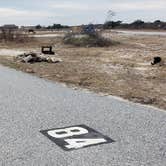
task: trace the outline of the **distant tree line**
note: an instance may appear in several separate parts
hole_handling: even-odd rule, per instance
[[[50,25],[46,27],[44,27],[40,25],[36,25],[36,29],[61,29],[68,28],[70,27],[66,25],[56,24],[52,24],[54,25]]]
[[[166,30],[166,22],[165,22],[158,20],[157,20],[153,22],[145,22],[141,20],[137,20],[131,23],[122,23],[122,21],[108,21],[104,23],[103,28],[106,29],[112,29],[116,28],[119,29],[117,28],[122,29],[162,29]]]
[[[165,22],[158,20],[157,20],[153,22],[145,22],[141,20],[137,20],[131,23],[124,23],[121,21],[107,21],[103,24],[95,24],[94,27],[97,28],[102,29],[100,28],[107,29],[119,29],[117,28],[122,29],[161,29],[166,30],[166,22]],[[70,26],[58,24],[55,24],[47,26],[36,25],[35,29],[42,29],[55,30],[53,29],[57,30],[69,28],[71,28]]]

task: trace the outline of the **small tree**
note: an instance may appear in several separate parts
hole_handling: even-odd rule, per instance
[[[41,25],[38,25],[34,28],[39,29],[43,28],[42,27]]]
[[[112,21],[112,18],[117,14],[113,11],[111,10],[110,9],[107,13],[106,21],[104,22],[108,22]]]
[[[131,24],[133,28],[143,28],[143,26],[145,22],[141,20],[137,20],[135,21]]]
[[[103,26],[104,30],[105,29],[113,28],[114,26],[114,22],[112,20],[115,15],[116,15],[114,11],[110,10],[107,12],[107,15],[106,20]]]
[[[60,24],[53,24],[52,28],[55,29],[62,29],[64,27]]]
[[[109,21],[105,23],[104,22],[103,28],[105,29],[109,29],[117,27],[121,25],[122,21]]]

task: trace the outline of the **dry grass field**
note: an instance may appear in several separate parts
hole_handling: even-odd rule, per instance
[[[40,77],[54,81],[62,82],[67,84],[70,86],[74,86],[88,89],[97,92],[101,92],[107,95],[115,95],[132,101],[156,106],[160,108],[166,109],[166,65],[160,66],[159,65],[151,66],[151,62],[154,56],[161,56],[166,62],[166,37],[162,36],[124,35],[116,33],[104,33],[103,35],[120,44],[118,44],[107,47],[77,47],[69,45],[64,45],[62,42],[62,38],[35,38],[32,42],[19,44],[20,43],[1,43],[0,49],[4,48],[8,49],[33,50],[39,51],[42,45],[53,45],[54,50],[63,61],[57,64],[43,63],[25,64],[14,60],[13,56],[0,56],[0,63],[7,66],[20,70],[31,73]]]

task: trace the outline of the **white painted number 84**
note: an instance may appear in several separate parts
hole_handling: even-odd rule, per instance
[[[89,139],[71,139],[73,138],[67,139],[68,136],[69,137],[81,135],[88,134],[88,130],[84,128],[80,127],[71,127],[69,128],[61,129],[51,130],[53,131],[48,131],[48,135],[50,135],[50,136],[58,139],[62,138],[67,138],[65,139],[63,140],[69,144],[65,146],[65,147],[69,149],[73,149],[84,148],[82,147],[93,145],[107,142],[108,141],[103,138]]]

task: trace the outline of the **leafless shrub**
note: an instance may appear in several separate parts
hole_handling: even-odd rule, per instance
[[[32,41],[33,38],[31,37],[27,34],[20,31],[17,31],[9,29],[2,29],[0,35],[0,40],[6,42],[15,42],[22,43]]]
[[[69,44],[80,47],[106,47],[117,44],[117,42],[110,40],[112,39],[105,38],[101,35],[97,33],[96,33],[89,35],[88,34],[84,35],[80,34],[81,35],[70,33],[65,36],[63,42],[64,40],[64,44]]]

